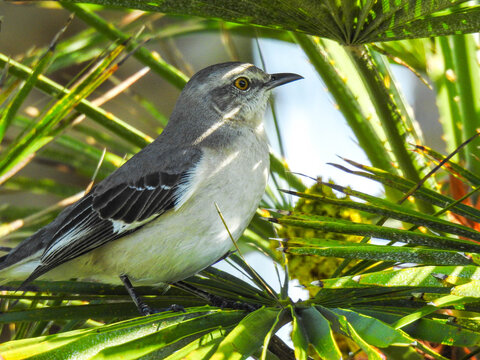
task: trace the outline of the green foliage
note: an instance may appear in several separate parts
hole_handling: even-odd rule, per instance
[[[468,6],[466,0],[449,1],[445,0],[431,2],[418,0],[382,1],[365,1],[353,0],[341,1],[331,0],[319,1],[295,0],[287,1],[277,0],[273,1],[267,0],[256,1],[242,0],[214,0],[207,3],[198,1],[155,0],[146,2],[141,0],[90,0],[86,1],[66,0],[63,3],[88,3],[131,8],[177,15],[191,15],[209,18],[217,18],[238,23],[259,25],[281,30],[290,30],[332,39],[344,44],[361,44],[382,41],[468,33],[478,31],[480,24],[480,9],[476,6]]]
[[[307,300],[295,302],[288,297],[288,278],[284,280],[278,293],[236,254],[227,260],[248,277],[248,282],[212,267],[185,282],[215,295],[252,305],[256,310],[249,312],[210,307],[206,300],[173,287],[161,296],[156,288],[140,287],[138,291],[153,307],[164,308],[174,303],[187,307],[185,313],[164,312],[146,317],[137,317],[136,310],[123,287],[81,282],[34,282],[25,294],[13,291],[21,284],[12,282],[0,295],[2,335],[10,340],[0,345],[1,358],[187,359],[270,359],[345,358],[350,350],[370,359],[395,358],[420,359],[425,355],[444,360],[447,353],[463,356],[478,349],[480,338],[480,233],[480,211],[471,199],[480,182],[478,138],[461,145],[475,133],[480,112],[477,51],[478,41],[470,33],[480,30],[479,2],[402,0],[386,1],[191,1],[90,0],[85,2],[149,11],[128,22],[111,22],[98,6],[80,5],[74,0],[59,2],[88,27],[68,38],[61,29],[48,48],[37,48],[25,54],[20,63],[0,53],[2,85],[0,115],[0,183],[4,193],[62,197],[58,204],[40,209],[34,206],[0,205],[2,245],[11,245],[28,236],[63,208],[82,196],[83,187],[60,183],[48,173],[49,169],[81,175],[86,187],[92,178],[102,179],[154,138],[101,108],[106,99],[86,100],[110,79],[130,96],[137,107],[151,116],[149,127],[162,129],[167,118],[150,100],[128,91],[130,85],[112,77],[128,56],[180,90],[189,78],[148,47],[150,42],[209,31],[267,37],[299,44],[321,77],[373,166],[366,166],[346,159],[347,165],[332,164],[343,171],[381,183],[386,195],[371,196],[360,189],[319,182],[310,190],[291,172],[283,159],[271,154],[271,181],[261,205],[270,211],[259,211],[242,238],[240,245],[268,254],[276,263],[304,284],[311,293]],[[433,82],[449,152],[458,151],[454,157],[447,157],[423,145],[416,123],[391,72],[389,59],[405,64]],[[75,65],[86,70],[65,87],[51,79],[54,72]],[[23,114],[33,88],[42,91],[46,100],[36,113]],[[289,349],[275,333],[286,324],[291,324],[294,349]],[[17,172],[34,162],[43,166],[45,176],[31,177]],[[440,184],[429,172],[439,162],[444,169],[452,179]],[[167,24],[157,28],[142,25],[152,22],[158,11],[171,15]],[[285,192],[299,198],[294,209],[286,199]],[[428,345],[429,341],[444,347],[435,352]],[[271,249],[270,240],[273,236],[281,250]]]
[[[334,219],[334,221],[344,220],[344,223],[355,222],[363,222],[368,223],[368,219],[364,215],[366,214],[353,209],[342,206],[338,206],[335,202],[336,196],[330,187],[319,182],[304,191],[305,196],[298,199],[294,209],[294,213],[301,214],[296,216],[303,219],[304,215],[308,220],[313,214],[315,219]],[[296,255],[288,249],[287,254],[288,268],[291,279],[298,279],[301,285],[308,287],[312,281],[322,278],[326,278],[330,277],[341,262],[340,258],[319,256],[311,257]],[[326,229],[318,228],[311,226],[304,227],[300,226],[283,226],[278,228],[278,236],[282,239],[289,239],[288,245],[300,238],[310,238],[335,239],[335,241],[351,242],[359,242],[362,237],[351,235],[343,234]],[[270,246],[274,249],[281,247],[285,247],[286,244],[277,240],[272,240]],[[325,198],[332,200],[332,204],[321,200]],[[317,290],[315,289],[311,294],[313,295]],[[338,201],[349,201],[344,199]]]

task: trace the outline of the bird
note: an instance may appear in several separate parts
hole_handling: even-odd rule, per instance
[[[209,66],[194,74],[180,93],[167,125],[158,137],[94,187],[79,200],[65,209],[52,221],[0,258],[0,283],[18,279],[26,284],[38,278],[44,280],[60,280],[81,279],[111,284],[123,283],[142,313],[148,314],[150,310],[135,295],[132,284],[157,286],[177,282],[195,274],[221,259],[233,245],[230,235],[237,241],[254,215],[266,188],[269,171],[269,147],[264,128],[263,119],[270,92],[273,88],[303,78],[295,73],[281,73],[269,74],[250,63],[228,62]]]

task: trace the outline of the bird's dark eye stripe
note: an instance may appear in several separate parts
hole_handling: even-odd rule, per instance
[[[238,77],[234,82],[234,86],[239,89],[244,91],[248,89],[250,86],[250,81],[245,77]]]

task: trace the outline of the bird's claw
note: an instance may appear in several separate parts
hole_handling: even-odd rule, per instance
[[[181,312],[185,313],[186,312],[185,308],[181,305],[175,304],[173,304],[165,308],[156,309],[149,306],[143,303],[139,311],[145,316],[171,311],[174,312]]]

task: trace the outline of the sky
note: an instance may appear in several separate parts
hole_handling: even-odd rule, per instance
[[[320,176],[324,178],[330,178],[340,185],[353,185],[365,192],[372,194],[379,194],[382,190],[377,183],[342,172],[327,164],[328,162],[342,163],[338,156],[346,157],[363,164],[369,164],[367,157],[357,144],[354,134],[344,119],[342,114],[335,106],[334,101],[326,89],[321,79],[299,46],[295,44],[269,39],[259,39],[260,46],[266,65],[266,71],[270,73],[283,72],[291,72],[300,74],[305,78],[275,89],[276,110],[280,125],[285,148],[287,161],[292,171],[306,174],[313,177]],[[396,78],[400,80],[401,87],[406,90],[405,96],[411,105],[413,93],[411,90],[416,77],[407,70],[399,66],[393,66],[393,71]],[[267,119],[267,133],[274,134],[272,121]],[[256,65],[262,67],[257,51],[254,58]],[[270,138],[270,142],[274,148],[279,149],[274,138]]]

